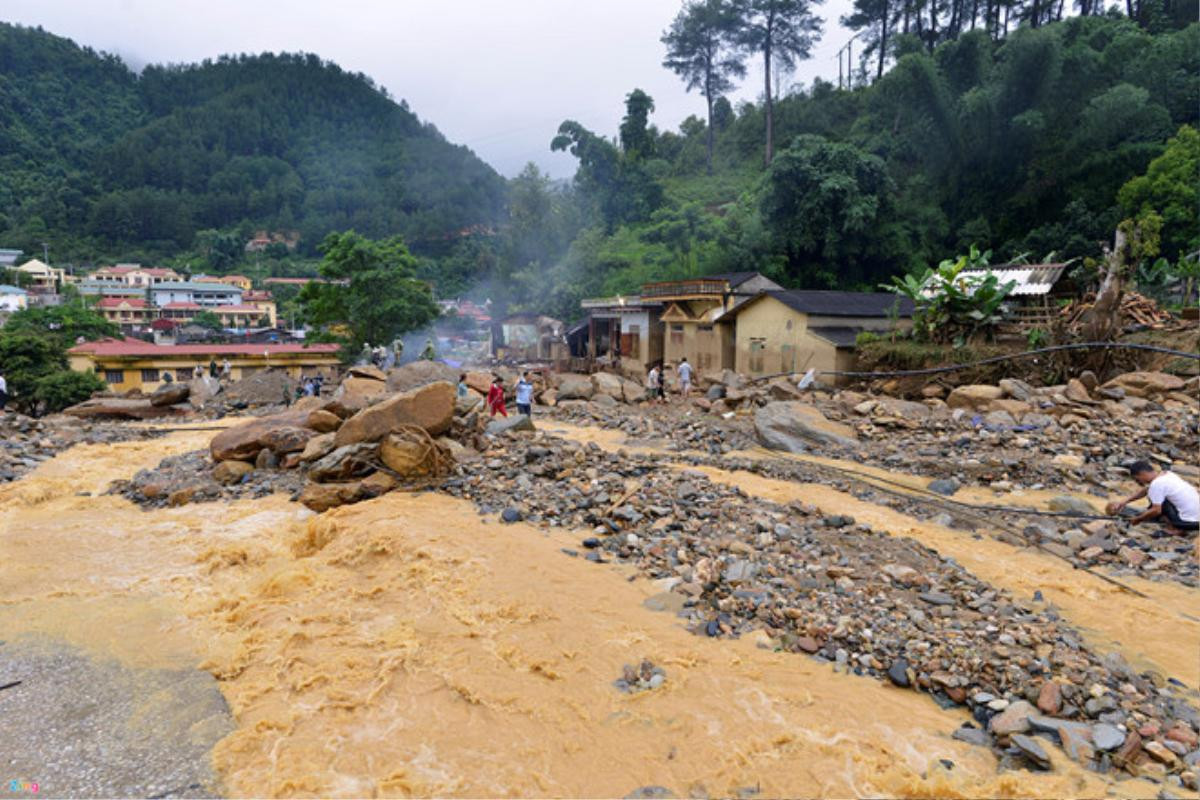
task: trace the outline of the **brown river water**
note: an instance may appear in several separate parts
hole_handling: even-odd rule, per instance
[[[120,497],[100,495],[110,481],[206,444],[212,433],[188,432],[155,441],[75,447],[0,492],[0,640],[46,634],[95,656],[141,667],[197,667],[215,674],[238,726],[211,754],[228,796],[532,796],[621,797],[642,786],[665,786],[677,795],[842,796],[1001,797],[1032,796],[1155,796],[1158,786],[1086,773],[1055,750],[1053,773],[998,772],[993,754],[949,738],[966,713],[942,710],[925,696],[842,674],[805,657],[759,649],[751,637],[733,642],[693,637],[672,614],[653,610],[662,587],[615,566],[600,566],[560,553],[580,536],[482,518],[469,503],[433,493],[391,495],[317,516],[279,497],[144,512]],[[1193,684],[1200,629],[1177,613],[1195,605],[1195,592],[1148,584],[1149,600],[1091,585],[997,542],[971,540],[898,514],[822,487],[765,481],[745,473],[712,473],[766,498],[842,504],[839,509],[945,550],[983,578],[1016,591],[1051,591],[1065,616],[1131,659],[1142,659]],[[627,696],[611,686],[623,667],[646,658],[665,669],[668,681],[657,691]]]

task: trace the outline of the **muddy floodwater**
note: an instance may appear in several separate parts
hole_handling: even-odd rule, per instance
[[[1053,772],[999,772],[992,752],[951,739],[967,712],[942,710],[926,696],[834,671],[813,659],[759,648],[751,636],[735,641],[694,637],[663,607],[661,587],[624,569],[562,555],[578,534],[498,523],[466,502],[435,493],[397,493],[316,516],[282,496],[146,512],[104,491],[110,482],[207,443],[211,433],[189,432],[154,441],[75,447],[0,491],[0,637],[8,647],[54,642],[97,662],[132,670],[196,670],[214,679],[228,709],[228,728],[207,720],[213,743],[206,755],[214,792],[228,796],[532,796],[623,797],[643,787],[662,787],[676,796],[918,796],[922,797],[1155,796],[1160,786],[1087,772],[1055,750]],[[1023,593],[1039,587],[1090,637],[1129,659],[1199,683],[1200,624],[1185,615],[1197,606],[1193,589],[1142,581],[1147,598],[1124,594],[1031,552],[968,538],[821,487],[713,471],[712,479],[735,481],[748,493],[841,507],[949,554],[987,581]],[[626,694],[613,687],[624,666],[646,658],[663,669],[667,681],[656,691]],[[31,776],[53,797],[55,774]],[[126,734],[154,721],[134,715]],[[0,734],[0,750],[21,746]]]

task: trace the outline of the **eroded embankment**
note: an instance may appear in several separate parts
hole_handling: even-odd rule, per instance
[[[395,494],[315,517],[280,497],[144,512],[116,496],[83,496],[174,453],[196,449],[212,434],[187,433],[152,442],[72,449],[0,493],[0,639],[47,633],[95,655],[146,668],[202,665],[217,677],[238,727],[216,747],[214,759],[226,793],[241,796],[339,795],[622,796],[641,786],[664,786],[676,793],[791,795],[1041,796],[1104,795],[1114,788],[1054,752],[1054,774],[996,773],[993,754],[948,738],[966,714],[940,711],[927,697],[840,674],[811,659],[754,648],[753,642],[708,640],[686,633],[672,616],[641,605],[659,589],[619,569],[561,555],[565,540],[526,525],[486,523],[470,504],[437,494]],[[623,667],[646,657],[665,669],[668,681],[659,689],[629,696],[611,686]],[[1133,780],[1117,785],[1121,795],[1156,793],[1157,787]]]

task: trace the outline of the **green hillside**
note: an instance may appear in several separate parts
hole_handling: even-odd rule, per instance
[[[351,74],[312,55],[270,54],[221,59],[193,65],[146,68],[139,77],[118,60],[39,30],[0,23],[0,243],[34,252],[50,240],[58,260],[168,256],[196,247],[198,231],[237,232],[240,239],[256,228],[300,232],[302,250],[310,254],[328,231],[353,228],[369,236],[402,235],[412,242],[441,242],[468,228],[495,226],[503,213],[505,181],[467,149],[454,145],[362,75]]]

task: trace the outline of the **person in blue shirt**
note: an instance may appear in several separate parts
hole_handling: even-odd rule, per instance
[[[516,391],[515,400],[517,408],[519,413],[530,417],[532,413],[533,392],[534,390],[533,384],[529,381],[529,372],[524,372],[515,387]]]

